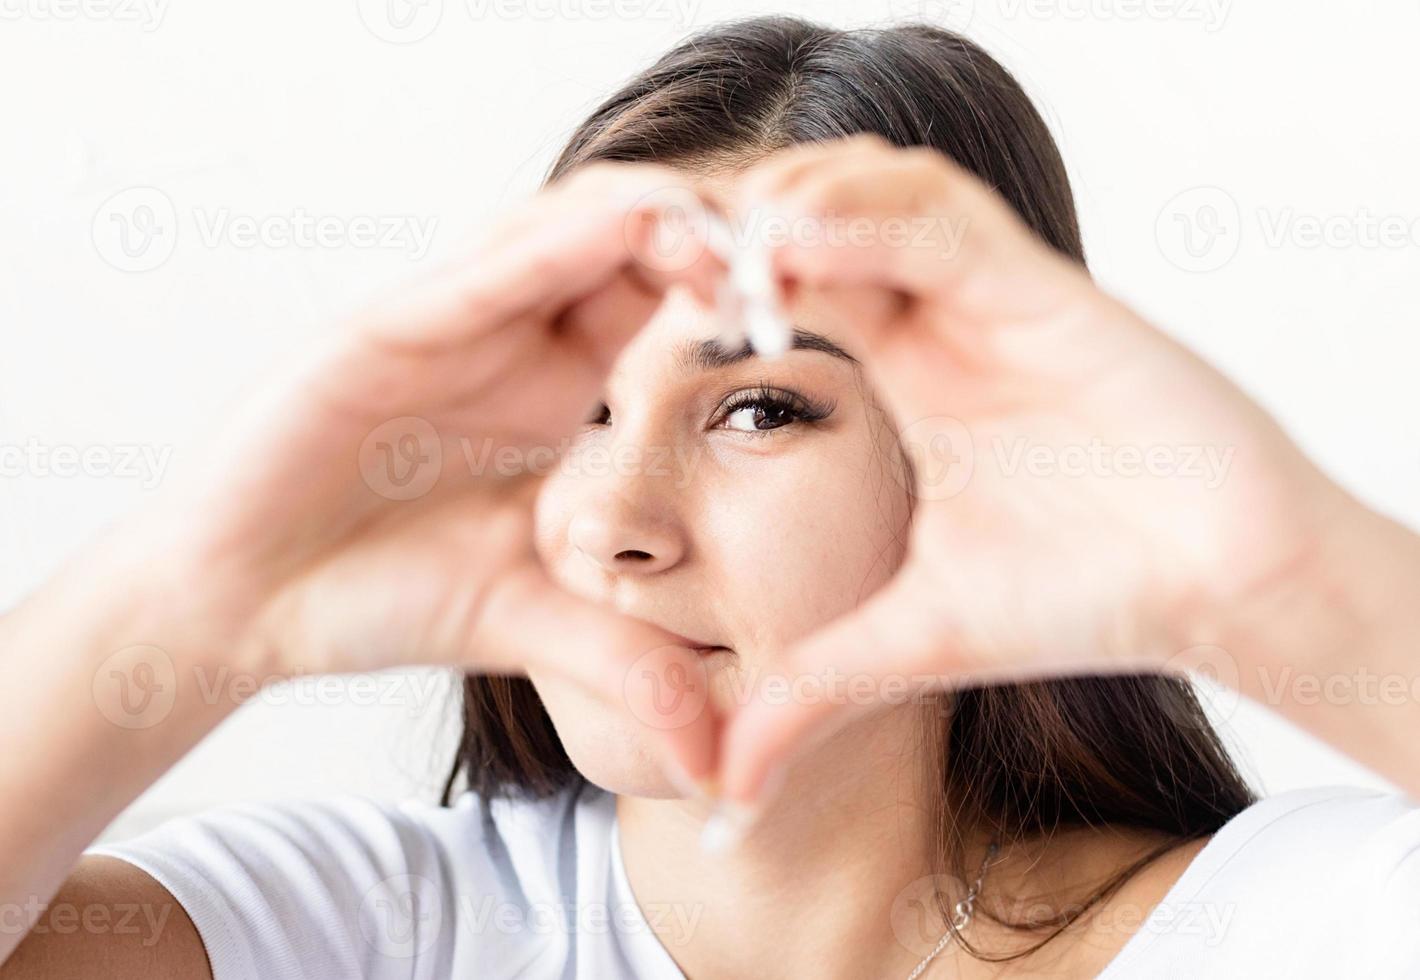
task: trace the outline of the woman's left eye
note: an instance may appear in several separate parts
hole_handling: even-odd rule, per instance
[[[790,407],[780,404],[761,403],[737,408],[726,416],[724,423],[726,428],[742,431],[764,431],[780,427],[796,420]]]
[[[813,403],[791,392],[777,391],[742,392],[731,398],[721,411],[718,426],[736,431],[751,432],[765,432],[786,426],[792,423],[817,421],[826,417],[831,409]]]

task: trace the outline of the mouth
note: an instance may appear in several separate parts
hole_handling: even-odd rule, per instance
[[[732,649],[721,646],[698,646],[694,648],[697,658],[697,662],[710,678],[724,673],[738,671],[740,663],[738,655]]]
[[[734,656],[735,652],[733,649],[720,645],[694,639],[679,634],[671,633],[678,645],[686,647],[694,651],[703,658],[712,658],[721,659]]]

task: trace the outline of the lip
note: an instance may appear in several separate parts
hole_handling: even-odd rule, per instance
[[[733,653],[732,649],[724,646],[699,640],[669,631],[667,631],[676,642],[676,644],[693,650],[704,657],[720,652]]]
[[[697,648],[698,662],[702,663],[709,669],[717,669],[739,663],[738,654],[730,648],[723,647]]]

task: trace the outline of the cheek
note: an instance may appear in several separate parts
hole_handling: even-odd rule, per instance
[[[680,493],[680,509],[696,558],[663,585],[694,601],[711,605],[747,666],[858,605],[890,578],[901,562],[909,513],[905,493],[880,454],[870,451],[867,434],[848,433],[807,441],[796,451],[760,457],[721,455]],[[647,797],[679,796],[655,760],[655,742],[627,711],[601,701],[560,677],[530,675],[573,764],[591,782],[615,793]],[[535,514],[535,547],[554,578],[578,592],[567,532],[582,486],[574,475],[553,472],[539,493]],[[731,671],[714,677],[717,686],[734,684]]]
[[[753,640],[771,650],[798,638],[855,607],[889,579],[902,562],[909,514],[906,494],[879,457],[856,439],[826,440],[781,458],[753,461],[707,511],[701,541],[714,543],[714,563],[722,569],[722,587],[742,623],[752,626]]]
[[[681,795],[666,777],[655,756],[655,739],[625,710],[619,710],[564,679],[531,671],[529,676],[546,708],[564,748],[575,767],[590,782],[614,794],[653,798],[669,798]]]
[[[534,510],[534,546],[538,556],[554,579],[560,579],[559,572],[565,564],[568,553],[568,528],[575,505],[576,485],[569,475],[556,468],[547,477],[538,492]]]

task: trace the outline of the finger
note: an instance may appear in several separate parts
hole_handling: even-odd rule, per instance
[[[384,342],[422,349],[434,349],[462,343],[530,313],[552,314],[573,304],[630,268],[649,286],[662,289],[681,280],[705,296],[711,295],[718,263],[695,249],[692,234],[671,262],[647,263],[647,241],[672,208],[703,200],[686,179],[667,168],[650,165],[602,164],[551,188],[518,211],[471,257],[443,268],[413,288],[406,288],[370,308],[358,323],[359,328]]]
[[[539,375],[556,382],[546,385],[532,404],[520,405],[517,423],[535,432],[562,435],[586,421],[621,350],[661,306],[665,297],[632,274],[618,275],[567,311],[556,328],[556,336],[528,351]]]
[[[795,287],[786,302],[791,321],[817,323],[858,361],[869,385],[871,405],[885,409],[884,421],[897,437],[887,442],[902,490],[922,499],[918,480],[925,476],[932,480],[928,499],[946,499],[965,489],[979,456],[973,443],[975,428],[965,420],[985,404],[985,389],[992,379],[977,351],[937,335],[921,322],[927,311],[908,309],[898,291],[863,285],[829,285],[818,287]],[[909,460],[915,468],[909,471],[899,464]]]
[[[797,231],[789,241],[772,250],[775,272],[811,283],[870,283],[916,296],[973,300],[981,297],[955,296],[985,277],[994,283],[990,291],[1006,316],[1024,316],[1037,309],[1057,308],[1062,299],[1088,288],[1090,282],[1078,265],[1047,246],[1001,196],[944,154],[927,147],[899,148],[869,143],[855,151],[821,157],[786,169],[787,176],[763,178],[747,186],[741,207],[764,210]]]
[[[672,273],[633,265],[567,309],[557,324],[559,339],[566,342],[565,356],[579,358],[595,369],[593,373],[599,382],[611,368],[620,352],[665,302],[669,291],[681,284],[705,303],[713,306],[713,294],[707,298],[706,291],[714,291],[713,279],[723,277],[725,270],[720,260],[706,252],[694,258],[695,267]]]
[[[492,379],[477,419],[486,425],[492,417],[538,442],[538,451],[527,458],[546,458],[549,451],[559,458],[568,447],[566,436],[587,420],[604,390],[606,378],[624,347],[666,301],[666,296],[630,272],[618,275],[567,310],[550,330],[519,350],[516,367],[495,364],[486,356],[461,372],[470,380],[486,376]],[[525,398],[526,378],[533,374],[544,380],[535,399]],[[507,410],[516,412],[508,417],[496,414]]]
[[[852,159],[812,174],[774,198],[768,206],[792,224],[811,230],[775,250],[776,270],[809,282],[873,283],[919,296],[939,295],[953,289],[989,255],[1016,248],[1028,259],[1034,253],[1033,240],[1007,205],[981,187],[977,179],[930,150],[901,151],[893,158]]]
[[[714,773],[719,731],[699,653],[680,646],[663,630],[567,592],[551,581],[540,567],[532,565],[500,577],[492,586],[482,608],[479,625],[469,641],[469,665],[475,668],[522,672],[530,668],[569,678],[642,725],[651,741],[661,744],[668,773],[683,784],[705,783]]]
[[[762,807],[766,788],[778,783],[777,775],[794,760],[863,714],[937,690],[949,679],[953,645],[926,613],[911,573],[902,575],[859,607],[799,642],[785,654],[788,698],[785,685],[771,678],[756,686],[755,695],[729,719],[722,742],[721,787],[726,798],[752,810]]]
[[[882,159],[896,151],[894,145],[876,133],[860,133],[838,139],[798,144],[779,150],[756,163],[741,176],[734,196],[741,206],[773,198],[783,193],[809,174],[847,159],[874,158]]]
[[[819,285],[800,283],[790,279],[784,289],[784,304],[792,322],[819,323],[844,344],[859,361],[877,353],[882,341],[892,335],[887,332],[891,326],[898,333],[910,299],[899,292],[876,285],[827,283]]]
[[[703,299],[713,298],[715,279],[724,273],[723,266],[707,247],[709,217],[716,212],[715,206],[686,175],[666,166],[642,163],[599,162],[583,166],[538,197],[522,224],[536,232],[566,220],[566,216],[581,213],[595,214],[607,206],[619,221],[620,243],[624,248],[626,261],[620,268],[651,292],[662,292],[675,283],[684,283]],[[543,308],[556,308],[567,296],[544,282],[532,283],[545,294]]]

